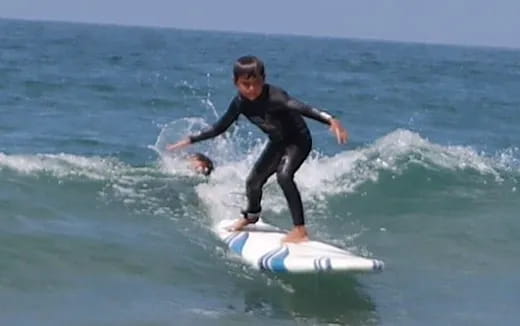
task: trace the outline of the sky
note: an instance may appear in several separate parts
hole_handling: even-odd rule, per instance
[[[0,17],[36,20],[47,20],[169,27],[203,30],[214,30],[338,37],[450,44],[491,46],[520,48],[520,0],[314,0],[254,0],[250,1],[228,0],[0,0]]]

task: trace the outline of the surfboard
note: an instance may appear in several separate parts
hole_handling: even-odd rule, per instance
[[[369,272],[382,271],[384,267],[383,261],[359,256],[348,251],[320,241],[312,240],[296,244],[290,243],[282,243],[282,239],[287,232],[261,220],[254,224],[249,225],[242,231],[230,231],[230,228],[236,220],[223,220],[215,226],[216,235],[227,245],[231,252],[238,255],[243,261],[255,269],[274,272],[301,273],[346,272]]]

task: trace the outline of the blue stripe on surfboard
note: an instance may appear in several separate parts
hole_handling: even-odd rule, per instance
[[[268,262],[270,258],[283,248],[284,247],[280,247],[278,248],[277,248],[268,252],[262,256],[258,259],[258,265],[261,270],[265,270],[268,269]]]
[[[229,245],[230,242],[235,238],[240,235],[240,232],[235,232],[231,234],[224,239],[224,242]]]
[[[384,263],[382,261],[378,260],[373,260],[373,270],[378,271],[382,271],[384,268]]]
[[[258,261],[258,265],[261,270],[268,270],[276,272],[286,272],[287,270],[284,264],[284,260],[286,259],[289,254],[289,250],[286,246],[282,246],[265,254],[261,257],[260,257]]]
[[[287,247],[285,247],[282,251],[271,257],[269,264],[270,270],[276,272],[286,272],[287,270],[284,264],[285,258],[289,255],[289,251]]]
[[[242,251],[245,244],[249,236],[249,232],[241,232],[235,236],[230,239],[228,243],[229,246],[234,252],[238,254],[242,254]]]
[[[332,269],[332,265],[331,260],[329,257],[320,257],[315,259],[314,258],[313,266],[314,264],[314,269],[317,271],[329,271]]]

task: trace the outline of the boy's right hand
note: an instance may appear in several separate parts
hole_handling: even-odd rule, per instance
[[[174,144],[171,144],[166,147],[166,148],[168,151],[172,151],[180,149],[185,147],[191,144],[191,142],[189,138],[186,138]]]
[[[339,144],[345,144],[348,140],[349,136],[347,131],[342,125],[339,119],[333,119],[330,123],[330,128],[332,132],[336,137]]]

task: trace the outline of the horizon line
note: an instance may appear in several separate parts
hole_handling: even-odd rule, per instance
[[[453,47],[491,49],[506,50],[520,50],[520,46],[506,45],[498,45],[476,44],[471,43],[465,44],[448,42],[408,40],[390,39],[385,39],[366,37],[343,36],[337,35],[317,35],[294,32],[270,32],[248,31],[241,31],[226,29],[217,29],[186,27],[180,27],[168,25],[161,25],[130,23],[98,22],[100,21],[77,21],[46,18],[9,17],[5,17],[0,15],[0,20],[6,20],[15,21],[36,23],[40,22],[45,23],[56,23],[84,25],[105,26],[138,28],[151,29],[169,29],[181,31],[224,33],[229,33],[251,35],[255,35],[284,36],[325,39],[345,40],[367,42],[376,42],[438,46]]]

